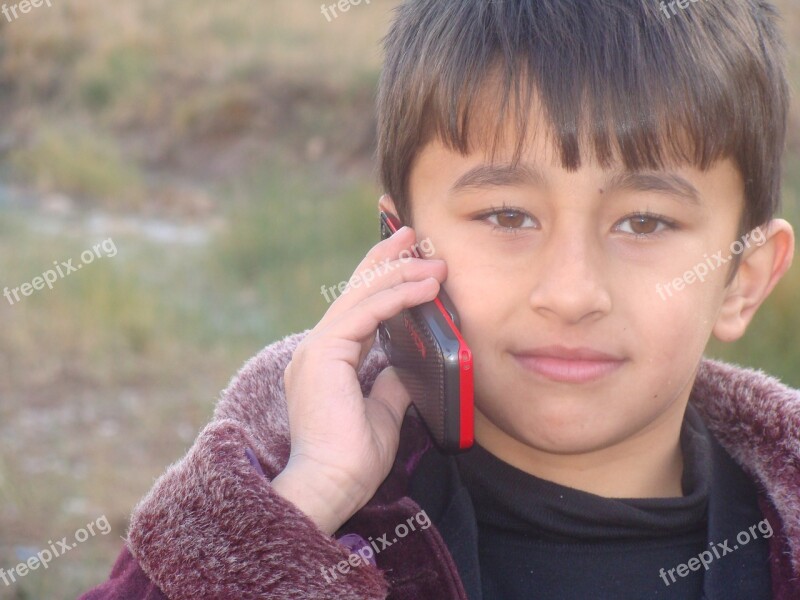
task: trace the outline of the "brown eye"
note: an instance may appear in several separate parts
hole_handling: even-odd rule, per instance
[[[643,213],[630,216],[623,219],[615,226],[615,230],[639,237],[644,237],[656,235],[668,230],[673,230],[677,229],[676,223],[664,217],[657,215]]]
[[[496,214],[498,226],[514,229],[521,227],[525,220],[525,215],[516,211],[505,211]]]
[[[480,220],[486,221],[492,225],[494,229],[501,232],[514,234],[523,232],[527,230],[538,228],[538,221],[525,211],[508,207],[502,207],[494,210],[479,217]]]
[[[654,233],[658,227],[659,221],[650,217],[638,216],[630,219],[632,232],[641,235]]]

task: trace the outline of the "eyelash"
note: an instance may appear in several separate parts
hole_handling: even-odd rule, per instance
[[[660,235],[668,231],[675,230],[679,227],[675,221],[660,214],[647,211],[643,211],[626,216],[615,224],[615,228],[622,223],[639,218],[657,221],[658,224],[662,224],[666,227],[660,231],[647,234],[622,232],[638,241],[651,239]]]
[[[476,217],[476,220],[486,221],[490,217],[505,213],[517,213],[533,219],[534,218],[525,211],[521,209],[503,204],[502,207],[492,206],[490,210],[481,214]],[[528,228],[518,227],[519,228],[506,227],[489,223],[492,230],[512,235],[517,235],[521,234],[522,230]]]
[[[654,237],[666,231],[678,229],[677,223],[663,215],[648,211],[640,211],[626,216],[615,223],[615,229],[621,224],[638,218],[642,218],[656,221],[665,226],[665,230],[647,234],[638,233],[629,233],[623,232],[637,240],[645,240]],[[477,216],[476,220],[486,221],[490,217],[505,213],[517,213],[533,219],[533,217],[524,210],[504,204],[500,207],[493,206],[490,210]],[[490,223],[492,230],[513,235],[519,235],[523,229],[528,229],[522,227],[514,228],[497,225]]]

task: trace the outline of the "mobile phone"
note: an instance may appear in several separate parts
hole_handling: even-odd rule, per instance
[[[457,452],[470,448],[474,442],[474,398],[472,353],[459,330],[459,317],[452,302],[442,287],[436,299],[405,310],[396,316],[380,323],[378,333],[381,346],[410,395],[413,404],[438,446],[446,452]],[[381,238],[386,239],[402,226],[398,218],[390,213],[380,212]],[[415,246],[412,250],[416,257],[421,258]]]

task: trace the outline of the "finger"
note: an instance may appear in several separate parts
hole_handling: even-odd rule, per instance
[[[408,226],[404,226],[390,237],[375,244],[357,266],[349,279],[345,283],[358,285],[363,283],[366,287],[382,273],[386,272],[393,266],[397,266],[393,262],[399,260],[404,263],[416,257],[425,258],[431,258],[436,251],[430,243],[420,243],[416,241],[416,232]],[[420,247],[425,252],[419,252]],[[333,292],[337,288],[330,288]]]
[[[367,253],[355,269],[354,274],[371,269],[387,260],[394,260],[400,257],[400,253],[409,253],[404,255],[412,254],[411,250],[416,243],[416,232],[408,226],[404,226],[389,237],[376,243]]]
[[[361,356],[373,346],[375,333],[380,322],[395,316],[405,309],[433,300],[440,290],[440,282],[432,277],[419,281],[403,282],[397,285],[374,293],[343,313],[334,316],[324,324],[322,322],[309,333],[307,343],[328,345],[323,340],[336,341],[344,340],[358,343],[361,350],[357,355],[348,352],[347,361],[355,368],[360,367]],[[340,359],[346,358],[340,355]]]
[[[388,410],[387,416],[398,426],[402,423],[405,413],[411,402],[410,396],[405,386],[402,382],[395,367],[390,366],[382,370],[374,380],[368,399],[379,402]]]
[[[406,261],[400,260],[391,262],[384,270],[368,279],[363,279],[361,284],[356,287],[350,287],[336,299],[332,306],[320,320],[317,327],[323,327],[354,307],[361,304],[365,299],[382,291],[399,285],[406,282],[421,281],[429,277],[434,277],[440,282],[445,280],[447,275],[447,264],[441,260],[430,260],[413,258]]]
[[[388,367],[379,373],[375,380],[365,405],[365,409],[381,451],[381,457],[394,456],[399,440],[399,433],[407,410],[411,402],[408,391],[402,383],[394,367]]]

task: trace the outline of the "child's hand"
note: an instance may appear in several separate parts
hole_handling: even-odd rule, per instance
[[[410,399],[392,367],[378,374],[368,399],[363,396],[356,372],[372,347],[379,322],[394,316],[402,310],[435,299],[441,282],[446,278],[446,264],[441,260],[397,257],[415,243],[415,233],[407,226],[372,248],[356,270],[356,275],[372,270],[375,276],[368,287],[363,283],[341,295],[298,346],[284,374],[291,440],[291,453],[287,467],[272,481],[274,489],[301,509],[326,533],[331,534],[370,499],[389,472],[397,451],[400,427]]]

